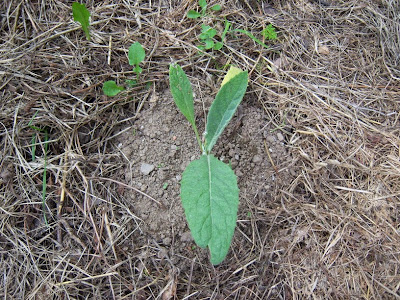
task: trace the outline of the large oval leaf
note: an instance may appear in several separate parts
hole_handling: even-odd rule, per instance
[[[233,116],[242,99],[247,88],[248,80],[248,75],[247,71],[243,71],[238,74],[226,82],[225,80],[223,84],[210,108],[207,119],[206,132],[206,151],[209,153],[219,137]],[[230,77],[230,72],[226,75]]]
[[[192,161],[183,173],[181,183],[181,198],[188,224],[195,242],[201,247],[209,247],[211,255],[211,263],[215,265],[220,263],[225,257],[229,249],[236,223],[239,198],[239,190],[237,186],[237,179],[234,173],[230,167],[211,155],[204,155],[198,160]]]

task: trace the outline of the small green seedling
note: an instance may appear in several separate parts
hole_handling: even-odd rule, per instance
[[[265,28],[263,29],[261,33],[264,38],[268,40],[276,40],[277,38],[276,28],[271,24],[270,24]]]
[[[208,247],[211,254],[211,263],[215,265],[221,263],[227,255],[231,242],[236,224],[239,199],[239,192],[236,176],[230,166],[224,163],[212,155],[211,151],[217,140],[233,116],[243,97],[247,88],[248,80],[248,73],[232,66],[225,77],[208,113],[206,128],[203,142],[200,138],[195,121],[193,94],[190,82],[182,69],[179,65],[174,64],[170,66],[169,72],[171,93],[177,106],[192,126],[202,153],[200,159],[192,161],[183,172],[181,183],[181,198],[187,221],[193,237],[197,245],[203,248]]]
[[[143,71],[139,64],[144,60],[145,56],[145,52],[143,48],[139,42],[135,42],[129,47],[128,56],[129,64],[135,68],[133,70],[136,74],[136,80],[131,79],[127,79],[125,82],[128,87],[132,87],[136,85],[139,79],[139,76]],[[125,87],[117,85],[115,81],[109,80],[111,81],[106,81],[103,85],[103,91],[105,95],[110,96],[115,96],[120,92],[125,90]]]
[[[134,42],[129,48],[128,57],[130,66],[134,66],[134,71],[136,74],[136,80],[138,80],[139,76],[139,74],[141,74],[143,70],[142,69],[139,65],[144,59],[145,57],[145,52],[142,46],[139,42]]]
[[[267,40],[275,40],[277,39],[277,35],[275,27],[274,28],[272,24],[269,24],[268,26],[261,31],[261,35]],[[263,42],[257,38],[249,31],[241,29],[235,29],[234,32],[237,32],[245,34],[255,42],[267,49],[270,46],[268,46]]]
[[[207,50],[211,49],[216,50],[220,50],[223,46],[223,42],[228,31],[231,25],[230,21],[225,20],[225,27],[223,32],[221,36],[221,41],[216,43],[215,38],[216,34],[217,36],[217,31],[213,28],[207,25],[202,24],[201,27],[202,28],[201,33],[199,36],[199,40],[204,44],[197,47],[202,50]]]
[[[207,4],[206,0],[199,0],[199,2],[198,3],[201,9],[200,12],[194,11],[196,10],[191,10],[187,13],[187,17],[192,19],[196,19],[202,17],[204,17],[206,14],[207,8]],[[221,10],[221,6],[218,4],[213,6],[209,9],[212,11],[217,11]]]
[[[81,4],[75,1],[72,5],[73,16],[74,20],[75,21],[79,22],[81,24],[82,28],[85,33],[87,40],[91,41],[89,30],[89,21],[90,13],[87,9],[84,4]]]

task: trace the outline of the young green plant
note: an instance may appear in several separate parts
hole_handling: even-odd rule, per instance
[[[183,172],[181,183],[181,198],[187,221],[193,237],[197,245],[203,248],[208,247],[211,254],[211,263],[215,265],[221,263],[227,255],[231,242],[236,224],[239,199],[239,192],[236,176],[230,166],[224,163],[212,155],[211,151],[217,140],[233,116],[243,97],[247,88],[248,80],[248,73],[232,66],[225,77],[208,113],[206,128],[203,142],[200,138],[195,121],[193,95],[191,85],[185,73],[179,65],[173,63],[170,67],[169,73],[171,93],[177,106],[192,126],[202,153],[200,159],[192,161]]]
[[[81,4],[75,1],[72,5],[73,16],[74,20],[80,23],[84,32],[86,36],[87,40],[91,41],[89,30],[89,23],[90,13],[87,9],[84,4]]]
[[[128,56],[129,64],[135,68],[133,70],[136,74],[136,80],[126,80],[126,84],[131,87],[137,84],[139,77],[143,70],[139,65],[145,58],[145,51],[142,46],[139,42],[135,42],[129,47]],[[115,96],[122,91],[124,91],[125,87],[117,85],[116,81],[111,80],[104,82],[103,87],[103,91],[105,95],[110,96]]]
[[[191,10],[187,13],[187,17],[192,19],[196,19],[202,17],[203,17],[206,15],[207,7],[208,6],[206,0],[199,0],[198,3],[201,9],[200,12],[194,11],[196,10]],[[211,11],[217,11],[221,10],[221,7],[218,3],[210,8]]]

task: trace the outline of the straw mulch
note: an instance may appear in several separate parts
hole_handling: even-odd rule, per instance
[[[0,145],[0,252],[0,295],[5,299],[328,299],[400,299],[400,227],[400,141],[399,137],[400,77],[400,7],[398,2],[389,0],[339,1],[282,0],[278,1],[225,1],[215,18],[227,18],[235,29],[245,29],[256,35],[270,23],[278,29],[278,40],[269,43],[270,49],[265,49],[243,34],[228,34],[223,50],[200,55],[196,48],[201,21],[186,19],[187,10],[198,8],[195,1],[170,2],[162,1],[87,1],[86,5],[91,13],[91,42],[87,41],[79,25],[72,21],[71,1],[1,1],[0,40]],[[238,226],[228,258],[218,267],[189,256],[174,261],[174,249],[164,249],[169,254],[159,257],[161,246],[151,237],[134,240],[135,248],[123,246],[141,226],[134,209],[120,191],[131,183],[120,180],[118,171],[126,167],[115,144],[120,132],[129,130],[139,114],[148,108],[152,92],[168,92],[168,65],[175,60],[189,70],[192,78],[206,79],[207,74],[223,77],[224,72],[214,66],[231,63],[249,71],[250,79],[247,97],[254,99],[273,127],[286,136],[285,145],[292,158],[283,165],[274,164],[278,176],[290,170],[291,180],[276,180],[265,198],[245,199],[252,216],[245,231]],[[104,81],[112,79],[122,82],[134,73],[127,63],[127,49],[133,41],[139,41],[146,50],[143,76],[153,85],[150,91],[136,86],[130,93],[111,98],[104,96],[101,88]],[[218,22],[208,16],[205,22]],[[43,193],[43,178],[47,187]]]

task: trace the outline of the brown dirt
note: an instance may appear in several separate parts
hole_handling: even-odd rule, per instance
[[[245,29],[260,37],[259,32],[271,22],[278,30],[278,41],[266,41],[271,48],[265,49],[243,34],[228,34],[223,50],[200,54],[196,48],[201,21],[186,19],[186,12],[197,7],[194,1],[166,2],[86,1],[91,14],[91,42],[87,41],[79,25],[72,21],[71,2],[55,1],[12,1],[0,3],[0,91],[1,95],[0,124],[0,253],[0,295],[6,299],[225,299],[400,299],[399,253],[400,163],[399,115],[400,79],[399,5],[392,1],[221,1],[223,10],[205,18],[204,23],[222,25],[218,19],[227,17],[234,29]],[[239,179],[240,203],[237,226],[228,257],[218,266],[210,265],[208,250],[196,247],[186,223],[179,197],[179,182],[186,165],[200,155],[192,129],[173,103],[168,84],[168,66],[173,60],[183,67],[194,87],[197,122],[202,131],[207,110],[218,89],[228,63],[250,71],[249,88],[237,113],[215,146],[214,155],[231,165]],[[127,58],[127,48],[138,40],[147,51],[139,85],[113,98],[104,96],[101,87],[104,81],[112,79],[122,84],[134,76]],[[146,175],[141,170],[142,164],[149,164],[154,169]],[[45,169],[46,173],[45,209],[42,205]]]

